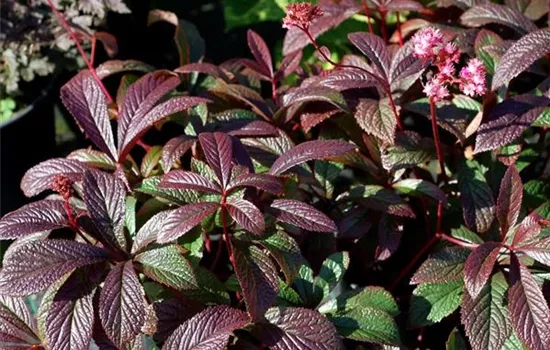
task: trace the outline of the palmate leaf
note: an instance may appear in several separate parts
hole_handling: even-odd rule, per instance
[[[162,222],[162,227],[158,228],[159,232],[157,238],[157,242],[162,243],[167,243],[175,240],[185,234],[198,225],[206,218],[215,212],[219,207],[219,203],[209,202],[204,202],[200,203],[193,203],[182,206],[175,210],[171,211],[169,215]]]
[[[217,194],[222,193],[219,185],[213,183],[207,178],[194,172],[181,170],[180,169],[171,171],[163,177],[162,181],[159,185],[160,188],[201,191],[202,192]]]
[[[308,349],[329,350],[339,350],[343,349],[343,345],[335,328],[331,322],[321,314],[314,310],[302,308],[284,307],[274,307],[267,311],[265,317],[268,323],[259,324],[257,331],[263,344],[274,350],[304,350]]]
[[[378,72],[378,76],[382,78],[387,82],[390,69],[391,60],[389,52],[386,47],[384,40],[376,35],[366,32],[348,33],[348,38],[352,44],[358,48],[370,61],[372,65],[376,67]]]
[[[227,199],[226,209],[229,214],[235,221],[238,225],[247,231],[259,236],[263,235],[265,230],[265,221],[262,212],[252,203],[246,200],[231,197]]]
[[[416,327],[424,326],[439,322],[445,317],[454,312],[460,305],[463,292],[463,280],[455,280],[444,283],[427,283],[418,285],[413,292],[409,314],[409,322],[411,326]]]
[[[512,325],[519,338],[531,349],[536,350],[542,350],[547,348],[550,343],[550,310],[540,288],[525,265],[519,261],[517,257],[513,254],[511,267],[510,282],[511,286],[508,292],[508,304]]]
[[[61,88],[61,99],[63,103],[75,119],[80,127],[95,145],[104,152],[116,159],[116,152],[113,135],[108,116],[106,98],[103,92],[93,77],[89,70],[82,70]]]
[[[544,109],[550,102],[547,98],[531,95],[518,95],[508,99],[495,106],[487,118],[482,123],[479,127],[476,138],[476,142],[475,153],[496,149],[510,143],[520,136],[537,118]]]
[[[139,334],[146,317],[146,307],[145,294],[131,261],[124,263],[120,263],[113,267],[106,278],[100,294],[99,307],[99,316],[103,327],[110,340],[119,348],[123,348],[134,339]]]
[[[385,98],[380,100],[366,99],[360,99],[354,116],[357,122],[362,129],[369,134],[371,134],[381,140],[386,144],[391,145],[394,143],[395,131],[397,124],[396,116],[394,115],[388,99]]]
[[[216,175],[222,188],[226,188],[229,182],[232,167],[233,149],[231,138],[223,133],[218,132],[214,133],[201,133],[198,137],[206,159],[208,163]]]
[[[83,174],[88,167],[79,161],[60,158],[53,158],[38,164],[28,170],[25,174],[21,182],[21,188],[27,197],[31,197],[38,194],[47,189],[50,189],[52,184],[53,178],[57,175],[63,175],[73,181],[81,181]]]
[[[411,279],[411,284],[430,283],[441,283],[463,279],[463,273],[464,265],[469,254],[471,251],[465,248],[456,246],[457,247],[447,247],[437,252],[424,261],[415,273]]]
[[[0,239],[11,239],[23,237],[39,232],[57,229],[69,226],[69,220],[64,203],[63,201],[55,200],[40,200],[26,205],[4,216],[0,221]]]
[[[233,248],[235,273],[242,289],[247,310],[250,316],[254,319],[259,319],[274,302],[278,293],[279,281],[277,270],[269,256],[255,246],[251,245],[234,244]]]
[[[501,243],[493,242],[487,242],[476,248],[467,258],[464,268],[464,279],[466,288],[471,297],[475,299],[489,279],[491,275],[501,249]]]
[[[517,169],[513,164],[507,170],[502,180],[497,201],[497,217],[501,227],[501,231],[504,236],[507,232],[508,228],[513,227],[516,223],[520,213],[523,195],[523,187],[521,178]]]
[[[279,221],[293,225],[309,231],[324,232],[333,232],[337,230],[336,224],[327,215],[310,205],[300,201],[289,199],[275,199],[271,205],[271,207],[275,212],[275,216]]]
[[[461,321],[464,326],[471,345],[474,350],[500,350],[511,332],[510,320],[505,303],[506,294],[508,287],[505,277],[502,273],[496,273],[491,279],[480,291],[476,298],[472,298],[469,293],[465,293],[462,304],[461,315]]]
[[[487,3],[485,4],[477,5],[469,9],[463,13],[460,19],[463,24],[467,26],[476,27],[491,23],[498,23],[509,27],[517,31],[518,33],[523,34],[537,30],[537,27],[526,17],[520,12],[507,6],[491,3]]]
[[[550,266],[550,238],[543,238],[545,239],[536,240],[531,243],[523,245],[520,245],[517,249],[518,252],[521,252],[537,261],[547,266]],[[539,229],[535,232],[540,232],[540,227]]]
[[[325,159],[329,157],[338,156],[356,149],[354,145],[344,141],[338,140],[315,140],[313,141],[307,141],[292,148],[280,156],[272,165],[269,171],[270,174],[275,175],[279,175],[297,165],[307,161],[318,159]]]
[[[273,68],[273,64],[269,49],[263,39],[254,31],[249,29],[247,32],[247,41],[249,48],[255,59],[260,66],[262,71],[257,72],[262,74],[268,78],[273,79],[274,75]]]
[[[473,160],[468,160],[459,167],[458,178],[460,194],[463,211],[463,215],[465,222],[468,227],[473,228],[480,233],[485,232],[489,230],[494,219],[496,209],[491,189],[488,185],[478,163]]]
[[[41,343],[37,335],[35,322],[33,321],[32,314],[22,298],[15,298],[4,295],[0,295],[0,344],[10,344],[13,348],[20,349],[25,349]]]
[[[525,70],[538,59],[550,52],[550,29],[544,28],[529,33],[524,36],[513,44],[505,53],[500,60],[495,70],[495,74],[492,81],[492,89],[495,90],[515,77]]]
[[[90,217],[102,236],[110,242],[115,242],[122,250],[127,251],[130,247],[124,231],[125,217],[125,204],[126,190],[125,186],[121,181],[110,174],[95,170],[93,171],[87,171],[84,176],[83,187],[83,198],[87,208]]]
[[[176,329],[172,335],[167,339],[162,349],[165,350],[187,350],[198,349],[221,350],[225,349],[230,336],[236,330],[246,325],[250,320],[247,314],[239,310],[231,308],[227,306],[216,306],[208,308],[189,319]]]
[[[4,261],[4,265],[0,273],[0,295],[24,296],[44,290],[64,275],[76,268],[108,260],[108,255],[104,249],[86,244],[65,240],[49,239],[47,240],[34,241],[20,247],[16,252],[7,256]]]

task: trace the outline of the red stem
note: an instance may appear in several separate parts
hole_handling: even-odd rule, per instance
[[[149,152],[150,151],[152,147],[149,145],[148,145],[141,140],[141,139],[137,141],[136,144],[143,148],[146,152]]]
[[[90,64],[93,68],[94,65],[96,48],[97,40],[95,36],[96,35],[93,35],[91,41],[91,49],[90,60]]]
[[[399,129],[403,130],[404,127],[401,119],[397,111],[396,106],[391,93],[391,88],[387,82],[383,79],[379,77],[371,72],[363,68],[357,66],[351,65],[341,64],[334,61],[327,56],[324,52],[318,45],[313,37],[307,28],[297,27],[300,29],[306,34],[314,47],[325,60],[336,67],[341,68],[348,68],[361,70],[371,77],[376,80],[381,84],[388,96],[389,102],[395,117]]]
[[[81,45],[76,35],[64,17],[55,6],[51,0],[46,0],[60,23],[67,32],[72,40],[75,44],[77,49],[83,60],[84,60],[94,79],[98,84],[102,91],[105,95],[109,104],[115,102],[103,84],[101,80],[97,74],[87,55]]]
[[[444,233],[440,233],[439,235],[438,233],[439,238],[443,239],[450,242],[462,247],[470,249],[476,249],[479,245],[480,244],[466,242],[453,237],[448,235]]]
[[[396,12],[397,31],[400,47],[402,47],[404,44],[403,40],[402,31],[401,25],[400,16],[399,12]]]
[[[387,42],[388,38],[387,27],[386,17],[387,13],[385,10],[383,12],[381,9],[380,14],[380,18],[381,16],[380,23],[382,37],[385,42]]]
[[[235,266],[235,262],[232,248],[228,232],[227,215],[226,201],[226,197],[225,190],[222,196],[221,207],[221,218],[223,229],[223,239],[225,242],[230,260],[235,270],[236,270]]]
[[[275,79],[273,79],[271,80],[272,98],[275,104],[277,104],[277,83]]]
[[[441,143],[438,130],[437,119],[436,108],[434,100],[431,98],[429,99],[430,105],[430,112],[431,118],[432,130],[434,137],[435,144],[437,156],[439,161],[439,163],[441,170],[441,175],[445,184],[449,183],[448,182],[448,178],[445,170],[444,157],[442,150]]]
[[[362,0],[362,4],[365,16],[367,17],[367,22],[369,30],[370,33],[373,34],[373,28],[371,23],[371,19],[370,10],[368,7],[366,0]]]

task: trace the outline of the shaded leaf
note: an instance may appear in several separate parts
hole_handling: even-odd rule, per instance
[[[344,197],[347,200],[354,200],[356,201],[365,207],[393,215],[404,217],[409,217],[414,218],[415,214],[407,203],[399,196],[391,190],[378,185],[367,185],[363,186],[355,186],[350,190],[348,198]]]
[[[93,77],[89,70],[82,70],[61,88],[61,99],[63,103],[75,119],[82,130],[99,149],[116,159],[116,152],[113,135],[109,120],[106,97],[98,84]]]
[[[86,244],[66,240],[54,239],[49,239],[30,242],[22,246],[14,253],[5,257],[3,267],[0,271],[0,294],[4,295],[21,296],[29,295],[44,290],[64,275],[76,268],[100,262],[107,260],[107,253],[104,249]]]
[[[463,280],[457,280],[444,283],[427,283],[418,285],[413,292],[409,315],[409,322],[411,326],[419,327],[436,323],[452,313],[460,306],[463,292]]]
[[[120,263],[113,267],[106,278],[100,294],[99,309],[99,314],[102,326],[109,338],[118,348],[122,348],[136,338],[140,332],[146,317],[146,307],[145,294],[133,266],[131,261],[124,263]]]
[[[322,291],[324,299],[328,296],[332,290],[341,280],[349,265],[350,261],[349,253],[345,252],[336,252],[338,253],[331,254],[322,264],[318,274],[314,280],[315,285],[319,287]]]
[[[465,285],[471,297],[475,299],[489,279],[491,275],[501,249],[501,243],[493,242],[487,242],[476,248],[467,258],[464,268],[464,277]]]
[[[166,224],[164,224],[169,215],[174,211],[172,210],[166,210],[158,213],[151,217],[139,230],[135,235],[133,244],[131,252],[135,253],[155,241],[157,237],[159,230]]]
[[[438,187],[432,183],[421,179],[407,179],[396,182],[392,185],[395,189],[404,194],[415,195],[425,195],[430,197],[441,203],[446,206],[447,201],[445,193]]]
[[[233,331],[242,327],[249,323],[249,317],[242,311],[225,306],[215,306],[204,310],[183,323],[175,331],[166,341],[162,349],[165,350],[185,350],[198,349],[221,350],[225,349],[228,341]]]
[[[472,298],[467,292],[464,295],[461,312],[461,319],[462,323],[465,327],[466,333],[474,350],[500,350],[511,332],[510,322],[507,308],[505,306],[505,301],[508,285],[502,273],[498,273],[493,275],[490,282],[482,288],[476,298]]]
[[[319,312],[326,314],[355,309],[356,308],[371,308],[383,311],[393,317],[397,316],[399,313],[399,308],[391,293],[380,287],[366,287],[364,288],[342,293],[335,298],[323,303],[317,308]]]
[[[459,169],[458,176],[459,188],[461,195],[461,199],[463,211],[463,215],[465,222],[468,227],[473,228],[478,232],[486,232],[490,228],[493,221],[496,209],[491,189],[488,185],[478,163],[474,161],[467,160]]]
[[[334,232],[337,228],[333,220],[331,219],[322,212],[306,203],[290,199],[275,199],[271,205],[271,209],[275,209],[275,217],[281,221],[310,231],[325,232]]]
[[[498,23],[509,27],[517,31],[518,33],[523,34],[534,31],[538,28],[531,21],[520,12],[507,6],[491,3],[487,3],[485,4],[477,5],[464,12],[460,18],[462,24],[467,26],[476,27],[491,23]]]
[[[176,239],[187,233],[193,228],[198,225],[206,218],[215,212],[219,207],[219,203],[209,202],[204,202],[200,203],[193,203],[182,206],[175,210],[171,211],[169,215],[163,221],[157,237],[157,242],[162,243],[167,243]]]
[[[302,255],[298,244],[292,237],[282,230],[277,230],[272,233],[264,236],[256,242],[263,246],[277,262],[281,268],[286,278],[287,283],[291,284],[298,275],[300,266],[305,263],[305,259]]]
[[[422,138],[420,134],[408,131],[396,133],[394,145],[387,148],[382,149],[382,164],[385,169],[389,171],[394,171],[415,166],[429,161],[436,158],[436,154],[433,140],[426,138]]]
[[[254,319],[259,319],[274,302],[278,293],[279,281],[276,268],[269,257],[261,250],[255,246],[244,246],[236,244],[233,251],[235,272],[242,289],[247,310],[250,316]]]
[[[424,261],[415,273],[411,279],[411,284],[430,283],[441,283],[463,279],[463,269],[467,258],[470,253],[470,250],[458,246],[454,247],[447,247],[437,252]]]
[[[403,221],[386,213],[384,213],[379,221],[377,233],[378,233],[378,244],[375,251],[375,256],[376,260],[381,261],[385,260],[391,257],[399,247],[404,229]]]
[[[327,316],[337,329],[339,334],[344,337],[355,340],[371,342],[380,344],[395,345],[400,345],[399,329],[396,323],[389,314],[381,310],[369,307],[360,307]]]
[[[527,34],[513,44],[504,54],[500,60],[495,70],[495,74],[492,81],[492,89],[495,90],[502,85],[505,84],[525,70],[538,59],[550,52],[550,29],[546,28],[533,31]]]

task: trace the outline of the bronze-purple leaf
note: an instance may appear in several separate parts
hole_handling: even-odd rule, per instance
[[[164,172],[168,172],[181,157],[195,144],[196,140],[187,136],[181,136],[170,139],[165,145],[162,150],[162,164]]]
[[[277,199],[271,204],[271,208],[275,210],[275,217],[281,221],[310,231],[325,232],[333,232],[337,230],[336,224],[327,215],[308,204],[297,200],[287,199]]]
[[[259,332],[261,336],[262,342],[274,350],[294,350],[298,349],[303,350],[309,349],[324,350],[339,350],[344,349],[343,345],[336,329],[332,323],[320,313],[314,310],[304,308],[284,307],[275,307],[268,310],[265,316],[269,324],[260,324]]]
[[[402,219],[385,214],[383,214],[378,225],[378,245],[375,251],[375,258],[379,261],[383,261],[391,257],[395,251],[399,248],[404,229]]]
[[[195,349],[222,350],[226,348],[229,338],[234,331],[246,325],[249,321],[249,317],[243,311],[226,306],[222,305],[208,308],[189,319],[179,326],[174,332],[166,341],[162,350],[191,350]]]
[[[107,252],[102,248],[67,240],[49,239],[30,242],[20,247],[14,252],[5,258],[3,267],[0,273],[0,295],[25,296],[44,290],[64,275],[76,268],[104,261],[108,258]]]
[[[125,235],[124,229],[125,217],[125,207],[126,187],[122,181],[110,174],[95,170],[85,172],[83,184],[83,198],[87,208],[89,215],[100,234],[111,243],[114,243],[124,251],[128,251],[129,247],[129,243]]]
[[[550,343],[550,310],[539,286],[525,265],[517,258],[515,254],[512,254],[510,274],[510,282],[511,286],[508,293],[508,306],[510,313],[513,328],[523,343],[533,350],[547,350]]]
[[[182,324],[200,312],[204,310],[204,306],[198,302],[194,302],[191,300],[184,300],[177,298],[169,298],[153,304],[154,309],[157,320],[157,331],[154,336],[155,341],[163,342]]]
[[[220,182],[222,188],[226,188],[229,181],[232,167],[233,150],[231,137],[223,133],[216,132],[214,133],[201,133],[199,136],[199,140],[205,156],[206,160],[213,170]]]
[[[319,159],[325,159],[330,157],[337,156],[353,151],[355,149],[355,145],[342,140],[315,140],[311,141],[307,141],[292,148],[280,156],[271,166],[269,173],[273,175],[279,175],[291,168],[304,162]]]
[[[496,210],[501,229],[501,232],[503,236],[507,233],[508,229],[515,225],[520,213],[523,194],[523,187],[521,178],[515,165],[511,165],[507,170],[501,182],[499,193],[497,200],[497,206]]]
[[[102,326],[110,340],[119,348],[123,348],[140,334],[141,328],[145,321],[146,315],[146,307],[145,294],[131,261],[120,263],[113,268],[106,278],[100,294],[99,307],[99,314]]]
[[[159,186],[161,188],[165,188],[184,189],[193,190],[210,193],[221,193],[221,190],[218,185],[213,183],[206,177],[194,172],[182,170],[173,170],[164,176]]]
[[[476,248],[468,257],[465,263],[464,270],[464,279],[466,288],[472,298],[476,298],[491,276],[493,269],[499,255],[502,246],[501,243],[495,242],[487,242]]]
[[[485,179],[479,164],[473,160],[468,160],[459,168],[458,177],[458,181],[463,211],[464,220],[467,226],[473,228],[478,232],[485,232],[489,230],[494,219],[496,209],[492,192]]]
[[[180,67],[174,70],[174,72],[183,74],[195,72],[210,75],[217,78],[221,78],[227,81],[228,79],[225,73],[217,66],[213,64],[204,62],[198,63],[190,63]]]
[[[261,73],[272,80],[274,76],[272,59],[270,54],[269,49],[263,39],[254,31],[249,29],[247,33],[247,39],[248,45],[257,63],[259,63],[262,69]]]
[[[23,298],[17,298],[4,295],[0,295],[0,341],[4,344],[10,344],[9,349],[27,349],[33,346],[41,343],[37,334],[35,322],[30,311]]]
[[[348,33],[348,38],[354,46],[356,46],[370,61],[377,69],[378,73],[377,75],[382,78],[388,83],[388,79],[391,63],[390,56],[383,39],[374,34],[365,32]]]
[[[236,243],[233,248],[235,264],[235,272],[242,289],[247,310],[251,317],[255,320],[260,319],[268,308],[274,303],[277,295],[279,286],[277,269],[270,257],[256,246],[242,246]]]
[[[302,58],[302,51],[298,50],[287,55],[283,58],[280,65],[278,70],[275,74],[275,79],[278,80],[288,76],[296,71],[299,67],[300,62]]]
[[[67,109],[73,116],[80,127],[95,145],[104,152],[116,159],[116,152],[113,135],[107,110],[107,103],[103,92],[98,84],[94,79],[89,70],[82,70],[61,88],[61,100]]]
[[[53,158],[40,163],[29,169],[25,174],[21,182],[21,188],[26,196],[30,197],[38,194],[45,190],[50,189],[54,178],[57,175],[62,175],[73,181],[80,181],[84,172],[89,168],[79,161],[62,158]]]
[[[545,239],[536,240],[530,244],[519,246],[521,247],[516,247],[517,251],[521,252],[537,261],[547,266],[550,266],[550,238],[543,238]]]
[[[247,231],[260,236],[264,234],[265,228],[265,223],[263,214],[254,204],[244,199],[232,198],[228,198],[226,206],[227,211],[237,224]]]
[[[244,187],[252,187],[275,194],[281,194],[283,191],[283,186],[281,180],[277,177],[272,175],[266,174],[261,174],[248,173],[238,176],[230,182],[228,191],[239,188]]]
[[[219,205],[218,203],[210,202],[204,202],[200,203],[193,203],[185,205],[171,212],[163,221],[157,238],[157,242],[162,243],[167,243],[176,239],[188,232],[203,221],[207,217],[212,214],[218,209]]]
[[[518,246],[522,244],[528,242],[540,234],[541,228],[539,222],[542,217],[536,212],[534,211],[527,216],[526,216],[516,230],[513,237],[512,246]]]
[[[135,235],[133,244],[131,252],[135,253],[152,243],[157,239],[158,234],[161,230],[170,214],[177,209],[172,210],[168,210],[162,211],[152,216],[139,230]]]
[[[477,5],[470,8],[461,15],[460,20],[465,26],[476,27],[491,23],[497,23],[513,29],[522,34],[528,33],[536,30],[537,28],[533,22],[520,12],[517,10],[503,5],[491,3],[487,3],[485,4]]]
[[[40,200],[26,205],[4,216],[0,221],[0,239],[12,239],[27,236],[39,232],[57,229],[69,226],[69,221],[64,202],[57,200]]]

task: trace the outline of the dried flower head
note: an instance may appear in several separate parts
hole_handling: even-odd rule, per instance
[[[60,194],[65,200],[68,200],[71,196],[73,191],[72,186],[72,181],[67,177],[63,175],[56,175],[52,180],[51,189]]]
[[[313,21],[323,16],[323,11],[319,7],[315,5],[310,3],[305,2],[303,3],[297,3],[288,5],[286,9],[286,15],[283,21],[283,28],[290,28],[293,26],[303,29],[307,29],[311,25]]]
[[[459,74],[460,82],[459,87],[461,91],[465,94],[469,96],[481,95],[485,94],[486,90],[486,83],[485,79],[486,73],[486,68],[483,64],[482,61],[476,58],[473,58],[468,61],[468,65],[462,68]]]
[[[416,33],[413,38],[413,53],[416,57],[420,58],[425,61],[436,58],[437,51],[442,44],[443,46],[443,36],[441,32],[437,29],[430,27],[428,27]]]

